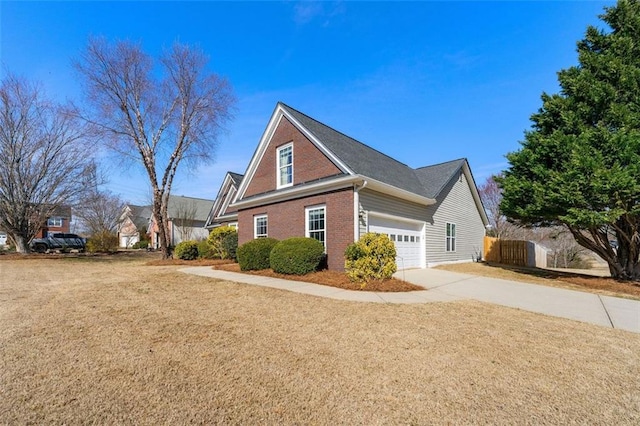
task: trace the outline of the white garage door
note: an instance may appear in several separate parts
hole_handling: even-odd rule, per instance
[[[423,226],[419,223],[409,222],[373,216],[369,216],[369,232],[374,232],[386,234],[395,243],[397,255],[396,261],[398,269],[419,268],[422,266],[422,255],[424,243],[422,233]]]

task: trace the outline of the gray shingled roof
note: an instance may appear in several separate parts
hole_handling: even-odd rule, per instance
[[[467,159],[457,159],[447,162],[415,169],[415,172],[424,188],[429,198],[435,198],[450,180],[455,175],[461,170]]]
[[[184,215],[185,212],[190,212],[194,211],[196,215],[191,219],[198,221],[206,221],[213,205],[214,201],[205,199],[196,198],[181,196],[170,195],[169,197],[167,209],[169,218],[190,219],[192,218],[178,217]]]
[[[151,206],[146,206],[128,205],[131,211],[130,217],[135,225],[139,230],[148,226],[152,213]]]
[[[233,184],[236,188],[236,190],[239,186],[244,176],[244,175],[232,172],[228,172],[228,173],[232,179],[233,183]]]
[[[329,150],[355,173],[428,198],[435,198],[443,187],[466,160],[462,159],[436,165],[414,169],[314,119],[280,102],[282,107],[310,132]]]

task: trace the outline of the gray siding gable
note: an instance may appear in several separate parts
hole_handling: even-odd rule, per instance
[[[461,171],[456,179],[452,179],[442,190],[436,204],[427,207],[427,217],[431,218],[425,232],[426,254],[427,267],[440,263],[463,261],[471,261],[476,255],[481,254],[485,232],[485,223],[480,211],[479,211],[466,175]],[[446,223],[452,223],[456,225],[456,252],[446,252]]]

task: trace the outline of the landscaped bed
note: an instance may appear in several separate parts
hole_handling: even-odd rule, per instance
[[[276,273],[269,269],[254,271],[241,271],[238,263],[229,263],[214,265],[214,269],[251,274],[284,279],[308,282],[318,284],[350,290],[381,292],[400,292],[417,291],[426,290],[422,287],[394,278],[380,281],[376,280],[372,280],[363,286],[359,283],[351,281],[344,272],[336,271],[324,270],[304,275],[288,275]]]

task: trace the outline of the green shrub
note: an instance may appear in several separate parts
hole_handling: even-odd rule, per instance
[[[177,244],[173,253],[175,258],[186,260],[193,260],[197,259],[198,255],[198,242],[193,240],[184,241]]]
[[[270,255],[270,265],[274,272],[296,275],[303,275],[317,270],[324,256],[324,245],[319,241],[313,238],[295,237],[278,242],[273,248]]]
[[[249,241],[237,248],[237,258],[241,270],[257,270],[268,269],[270,266],[270,253],[272,249],[278,241],[273,238],[260,238]]]
[[[134,249],[144,249],[148,248],[149,244],[149,242],[147,241],[139,241],[135,243],[134,243],[132,247]]]
[[[85,250],[91,253],[102,252],[117,252],[119,243],[117,234],[106,231],[102,231],[91,236],[87,241],[85,246]]]
[[[208,241],[209,240],[203,240],[198,242],[198,247],[197,245],[198,252],[198,256],[199,258],[208,259],[212,259],[217,258],[215,253]]]
[[[231,255],[225,247],[224,240],[230,235],[236,235],[237,240],[237,231],[234,227],[228,226],[220,226],[222,227],[214,228],[210,233],[208,239],[209,244],[214,252],[214,258],[227,259],[231,257]],[[237,249],[237,243],[236,246]]]
[[[382,280],[391,278],[396,271],[397,267],[395,262],[396,252],[394,243],[385,234],[367,233],[358,241],[349,245],[345,251],[345,267],[348,277],[353,281],[360,282],[363,289],[367,282],[373,280]]]
[[[238,236],[237,231],[226,235],[222,241],[222,247],[226,254],[228,259],[237,260],[238,240]]]

